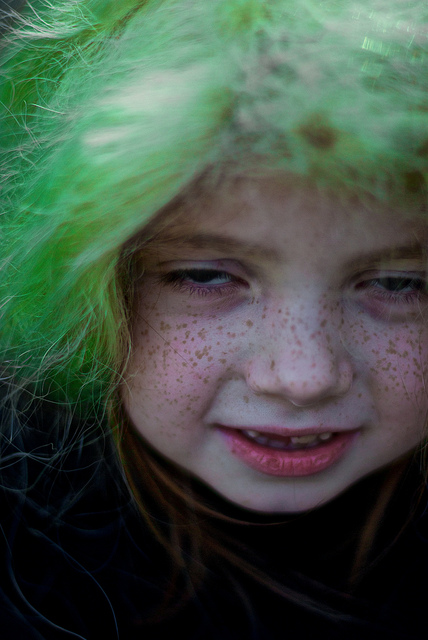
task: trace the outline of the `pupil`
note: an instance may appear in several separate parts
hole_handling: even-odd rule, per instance
[[[218,279],[222,277],[222,273],[214,270],[206,270],[202,269],[200,270],[193,270],[189,272],[189,275],[193,281],[203,284],[207,283],[215,279]]]
[[[405,289],[411,288],[418,291],[421,287],[421,282],[410,278],[406,278],[400,279],[390,277],[392,278],[383,278],[379,281],[382,286],[389,291],[393,291],[397,292],[401,291]]]

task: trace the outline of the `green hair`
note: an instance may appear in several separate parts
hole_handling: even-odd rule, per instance
[[[147,222],[206,172],[248,172],[254,176],[276,169],[307,178],[320,186],[346,193],[374,195],[381,203],[416,198],[425,206],[428,169],[428,5],[417,0],[323,0],[123,0],[33,0],[16,22],[3,47],[0,92],[1,130],[1,348],[6,368],[21,384],[87,410],[101,405],[118,381],[129,349],[129,285],[126,281],[128,254],[124,249],[135,235],[144,241]]]

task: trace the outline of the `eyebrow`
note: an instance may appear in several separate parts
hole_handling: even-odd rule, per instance
[[[378,264],[390,260],[411,260],[426,261],[428,258],[428,247],[419,242],[412,242],[412,243],[405,245],[386,247],[382,249],[361,254],[352,259],[349,264],[350,267],[356,266],[362,263],[373,264]]]
[[[232,238],[226,235],[200,232],[192,234],[188,233],[177,234],[171,233],[162,238],[162,244],[168,245],[172,242],[186,248],[195,249],[205,249],[222,252],[238,253],[242,255],[257,256],[264,258],[275,259],[279,252],[273,247],[267,247],[260,244]],[[411,240],[408,244],[386,247],[358,254],[351,258],[348,264],[348,268],[359,268],[362,263],[366,265],[378,265],[389,260],[407,260],[428,261],[428,245],[421,241]]]
[[[247,242],[243,240],[239,240],[220,234],[197,233],[193,234],[185,234],[181,235],[177,234],[166,236],[163,241],[167,244],[172,241],[176,244],[194,249],[210,249],[224,252],[229,251],[233,253],[239,252],[244,254],[259,255],[263,257],[271,257],[277,254],[276,250],[271,247],[265,247],[257,243]]]

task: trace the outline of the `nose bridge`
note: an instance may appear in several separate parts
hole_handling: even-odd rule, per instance
[[[347,354],[341,343],[340,334],[342,315],[339,305],[324,297],[308,295],[297,296],[294,302],[266,309],[264,321],[261,326],[258,340],[248,366],[248,384],[257,393],[279,394],[285,396],[295,405],[313,404],[326,397],[342,395],[348,390],[352,380],[352,372]]]

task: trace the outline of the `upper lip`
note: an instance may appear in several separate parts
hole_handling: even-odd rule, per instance
[[[256,431],[262,434],[267,434],[288,437],[323,434],[324,433],[343,433],[356,431],[358,427],[350,429],[349,428],[337,427],[330,425],[321,425],[307,426],[296,428],[290,428],[274,425],[255,425],[233,426],[222,424],[218,424],[218,428],[245,431]]]

